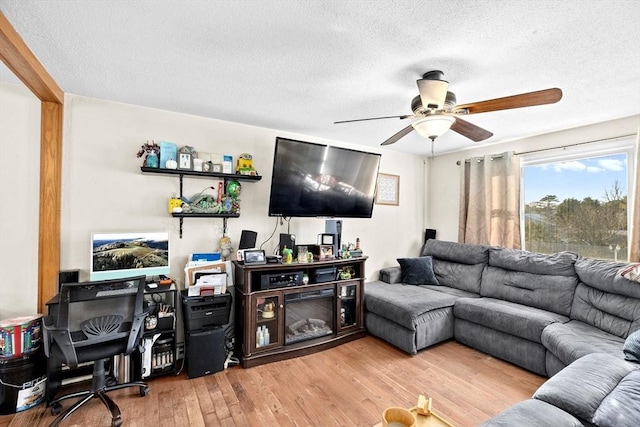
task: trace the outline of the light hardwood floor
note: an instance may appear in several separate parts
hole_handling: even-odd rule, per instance
[[[389,406],[414,406],[420,393],[432,396],[435,410],[457,426],[475,426],[512,405],[529,397],[546,379],[537,375],[452,341],[434,346],[411,356],[374,337],[367,337],[316,354],[246,369],[236,367],[208,376],[189,380],[183,375],[157,378],[148,382],[152,392],[146,397],[139,397],[137,388],[111,393],[122,412],[125,426],[333,426],[372,426],[380,421],[382,411]],[[64,421],[63,426],[110,426],[110,416],[100,402],[95,400]],[[14,415],[0,416],[0,426],[47,426],[54,418],[42,403],[34,408]]]

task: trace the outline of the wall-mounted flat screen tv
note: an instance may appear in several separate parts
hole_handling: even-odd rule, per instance
[[[370,218],[372,216],[380,158],[379,154],[277,137],[275,147],[269,207],[269,216],[300,217]]]
[[[120,233],[93,233],[91,239],[91,257],[90,280],[116,279],[142,275],[151,276],[170,274],[169,255],[169,232],[122,232]]]

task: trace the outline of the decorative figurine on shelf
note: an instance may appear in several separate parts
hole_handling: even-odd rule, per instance
[[[227,195],[234,199],[239,199],[241,192],[241,185],[238,181],[232,180],[228,182],[227,187]]]
[[[240,199],[239,199],[241,192],[241,185],[238,181],[232,180],[227,183],[226,191],[226,195],[224,199],[224,211],[230,213],[236,214],[240,213]]]
[[[216,190],[214,187],[205,187],[201,192],[193,196],[188,200],[185,196],[181,199],[183,203],[182,207],[183,213],[219,213],[223,206],[217,202],[216,196],[204,192],[210,189]]]
[[[180,213],[182,212],[182,208],[183,202],[176,194],[173,194],[171,198],[169,199],[168,204],[168,208],[169,214],[176,213]]]
[[[220,251],[221,258],[225,261],[227,261],[232,252],[232,246],[231,239],[227,236],[222,235],[224,236],[219,241],[220,246],[218,250],[219,253]]]
[[[237,161],[236,174],[244,175],[257,176],[258,174],[253,165],[252,155],[248,153],[243,153],[239,155]]]
[[[285,246],[283,249],[283,262],[286,264],[291,264],[293,260],[293,253],[292,249],[288,248]]]
[[[143,163],[143,167],[158,168],[159,166],[159,160],[160,146],[153,141],[148,141],[142,145],[140,149],[137,153],[137,157],[139,158],[146,154]]]
[[[363,252],[360,246],[360,239],[356,237],[356,243],[354,248],[352,243],[349,243],[349,247],[350,257],[361,257]]]

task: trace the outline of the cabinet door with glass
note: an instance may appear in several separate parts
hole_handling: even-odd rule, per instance
[[[255,321],[251,323],[254,329],[250,338],[252,352],[257,352],[262,351],[283,345],[282,333],[283,323],[282,317],[283,307],[283,297],[282,292],[278,291],[261,294],[255,294],[252,298],[253,303],[252,312],[252,317]]]
[[[338,292],[337,317],[338,333],[347,330],[361,326],[360,311],[360,281],[350,281],[348,282],[338,283]]]

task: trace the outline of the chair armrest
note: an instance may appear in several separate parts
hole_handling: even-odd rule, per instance
[[[66,328],[59,328],[54,325],[52,316],[45,316],[43,320],[44,337],[45,353],[47,357],[51,357],[51,345],[54,341],[65,359],[63,362],[72,369],[78,366],[77,354],[73,345],[70,331]]]
[[[391,284],[397,283],[401,283],[402,279],[401,269],[400,266],[391,267],[380,269],[379,274],[379,280]]]

